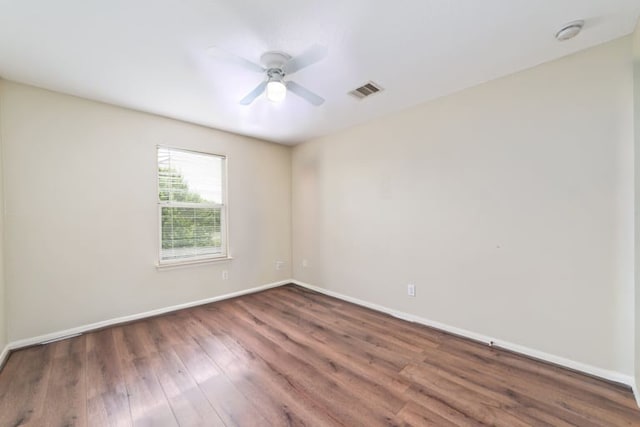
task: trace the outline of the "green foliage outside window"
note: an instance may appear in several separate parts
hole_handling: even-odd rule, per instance
[[[221,208],[207,206],[209,201],[203,199],[201,195],[191,191],[183,176],[177,170],[166,168],[159,168],[159,197],[161,201],[194,204],[179,207],[165,206],[161,207],[162,237],[162,249],[197,248],[203,248],[203,254],[219,252],[221,247]]]

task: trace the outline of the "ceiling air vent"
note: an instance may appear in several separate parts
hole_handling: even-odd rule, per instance
[[[358,99],[363,99],[370,96],[383,90],[378,84],[370,81],[365,84],[349,92],[349,94],[353,96]]]

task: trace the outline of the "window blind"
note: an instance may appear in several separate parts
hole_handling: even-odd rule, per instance
[[[221,156],[164,147],[158,147],[158,192],[160,223],[160,261],[165,262],[222,257],[226,256],[225,215],[224,195],[225,158]]]

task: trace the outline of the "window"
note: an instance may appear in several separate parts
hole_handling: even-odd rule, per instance
[[[157,154],[158,166],[158,200],[160,223],[160,264],[172,264],[189,261],[197,261],[227,257],[227,245],[225,221],[226,213],[225,201],[226,197],[226,158],[221,156],[158,146]]]

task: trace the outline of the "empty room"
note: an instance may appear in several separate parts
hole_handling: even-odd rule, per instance
[[[82,1],[0,0],[0,427],[43,426],[640,426],[640,2],[636,0],[408,0],[399,2],[290,0]]]

